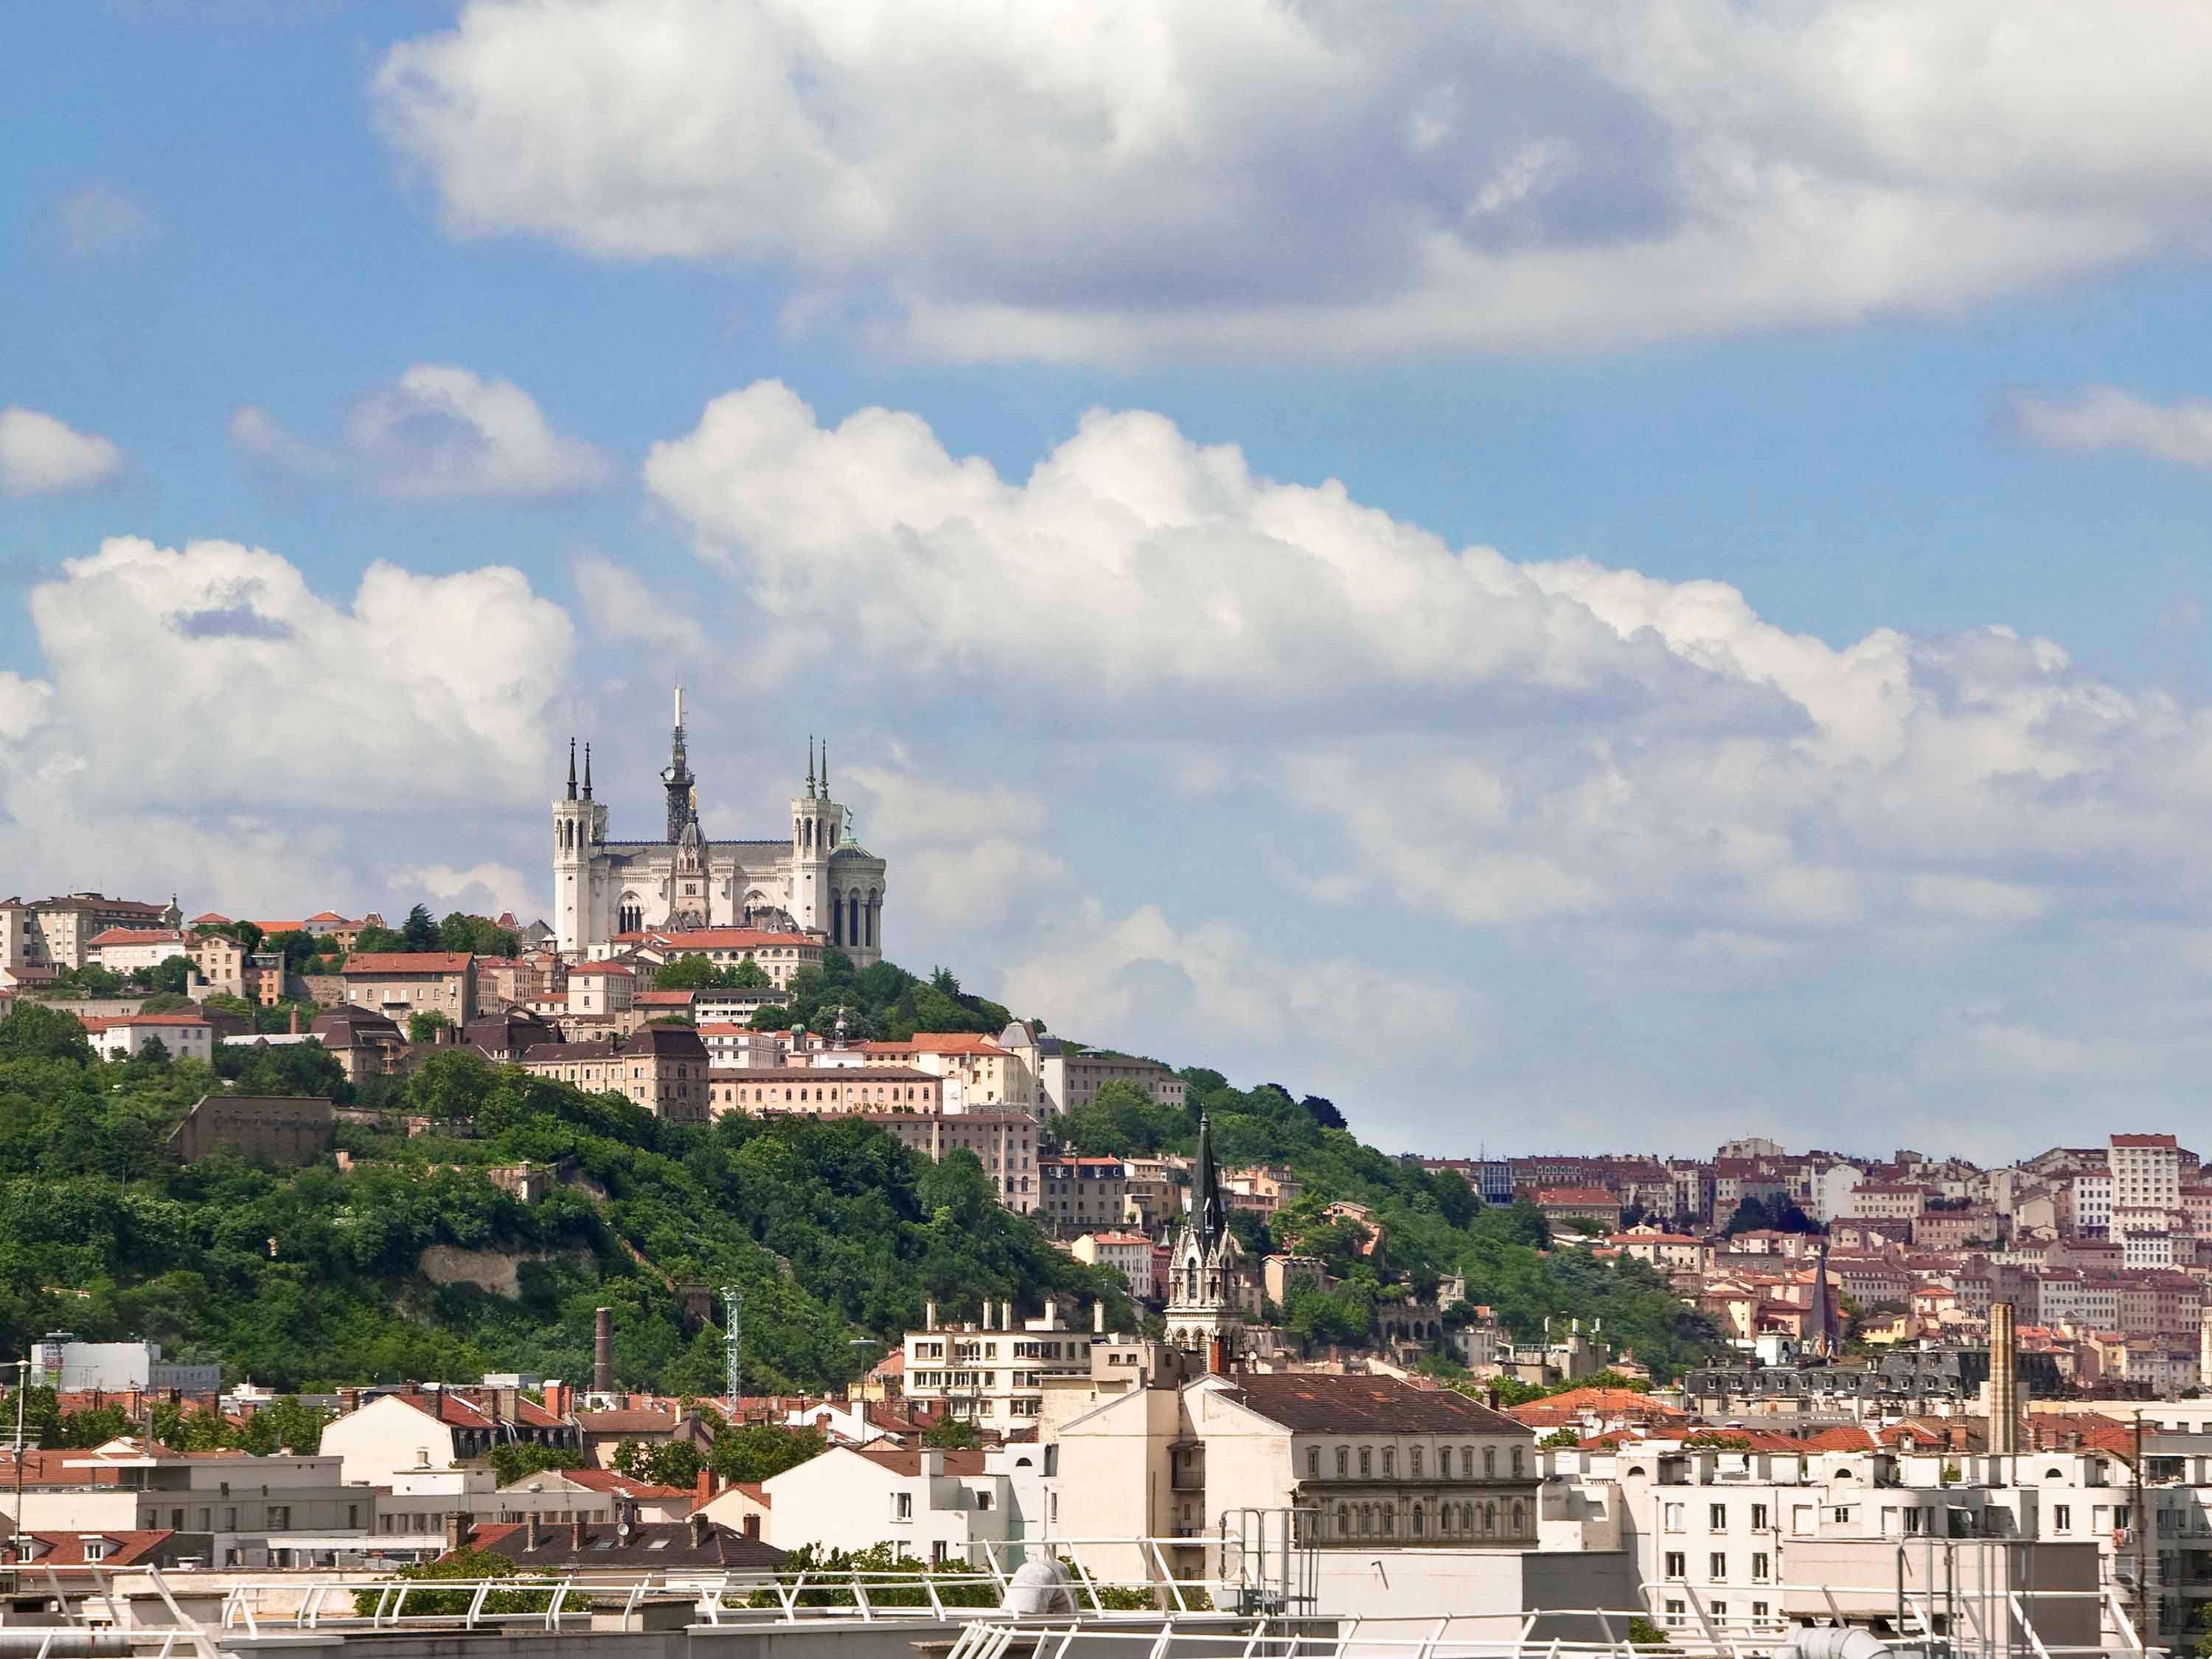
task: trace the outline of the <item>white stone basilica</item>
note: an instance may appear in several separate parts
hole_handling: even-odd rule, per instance
[[[593,800],[590,748],[586,746],[580,793],[573,739],[566,795],[553,801],[555,917],[558,947],[565,955],[588,959],[609,954],[618,936],[649,929],[673,932],[719,928],[805,932],[845,951],[860,967],[879,960],[886,861],[866,853],[854,840],[850,813],[830,798],[825,744],[818,786],[811,738],[805,793],[791,800],[792,824],[789,839],[709,842],[698,821],[695,778],[687,767],[681,687],[676,690],[672,760],[661,774],[666,800],[665,836],[655,841],[608,840],[608,807]]]

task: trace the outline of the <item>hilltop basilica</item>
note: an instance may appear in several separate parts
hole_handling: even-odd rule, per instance
[[[660,775],[665,794],[665,836],[646,842],[608,839],[608,807],[593,800],[590,745],[586,746],[580,787],[573,739],[565,796],[553,801],[555,926],[562,952],[588,959],[610,953],[617,936],[650,929],[670,931],[726,928],[812,932],[846,952],[859,967],[879,961],[886,861],[866,852],[854,839],[851,813],[830,799],[825,743],[818,784],[811,739],[804,793],[792,798],[788,839],[709,841],[698,819],[696,779],[688,769],[681,687],[676,689],[672,759]]]

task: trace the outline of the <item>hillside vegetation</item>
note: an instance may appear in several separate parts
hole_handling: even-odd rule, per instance
[[[341,1123],[337,1140],[354,1166],[271,1172],[225,1153],[179,1167],[164,1142],[194,1101],[228,1083],[241,1093],[351,1095],[331,1057],[308,1047],[223,1054],[218,1072],[196,1061],[96,1060],[70,1017],[26,1002],[0,1024],[0,1328],[9,1352],[55,1328],[100,1340],[143,1335],[175,1358],[221,1359],[228,1375],[291,1389],[343,1382],[473,1379],[489,1369],[587,1376],[593,1308],[615,1309],[617,1378],[626,1386],[718,1395],[724,1370],[718,1295],[703,1321],[685,1288],[742,1289],[749,1389],[831,1387],[864,1371],[934,1298],[947,1316],[974,1316],[983,1299],[1105,1297],[1118,1325],[1133,1317],[1117,1275],[1078,1264],[998,1204],[980,1164],[963,1151],[934,1165],[860,1123],[730,1115],[710,1127],[663,1123],[617,1096],[593,1096],[454,1050],[434,1054],[403,1085],[379,1082],[360,1103],[391,1109],[390,1126]],[[1456,1176],[1434,1177],[1361,1145],[1324,1103],[1300,1104],[1279,1088],[1236,1091],[1217,1073],[1191,1070],[1189,1109],[1167,1111],[1109,1091],[1069,1125],[1077,1144],[1099,1152],[1185,1149],[1206,1109],[1225,1162],[1285,1162],[1308,1186],[1308,1200],[1275,1219],[1276,1239],[1240,1216],[1248,1247],[1294,1244],[1344,1273],[1337,1289],[1302,1288],[1288,1311],[1295,1328],[1318,1339],[1355,1336],[1378,1301],[1431,1293],[1438,1276],[1455,1270],[1518,1331],[1534,1332],[1547,1315],[1595,1316],[1662,1369],[1694,1358],[1715,1335],[1646,1269],[1540,1252],[1545,1233],[1533,1211],[1486,1211]],[[799,977],[791,1012],[827,1023],[841,1003],[862,1030],[996,1029],[1006,1011],[962,993],[948,973],[926,982],[885,965],[857,974],[834,951],[827,973]],[[432,1282],[419,1265],[430,1245],[512,1256],[516,1295]],[[1388,1231],[1379,1267],[1344,1224],[1316,1218],[1328,1196],[1370,1204]],[[527,1160],[562,1172],[550,1196],[526,1205],[493,1185],[485,1170]],[[430,1117],[434,1132],[408,1138],[396,1125],[401,1112]]]

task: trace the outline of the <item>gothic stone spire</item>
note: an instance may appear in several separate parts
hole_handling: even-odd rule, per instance
[[[573,800],[577,799],[576,749],[576,739],[572,736],[570,741],[567,787],[567,799]]]

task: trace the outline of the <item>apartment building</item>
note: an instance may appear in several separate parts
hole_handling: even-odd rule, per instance
[[[1057,1304],[1048,1302],[1045,1313],[1015,1328],[1010,1303],[986,1304],[981,1323],[939,1326],[933,1303],[927,1309],[925,1329],[908,1333],[903,1339],[905,1398],[911,1405],[930,1407],[981,1426],[1007,1430],[1034,1425],[1042,1409],[1044,1385],[1053,1377],[1090,1376],[1092,1343],[1107,1340],[1099,1321],[1090,1332],[1075,1330],[1062,1322]]]
[[[356,953],[348,957],[341,972],[348,1003],[383,1015],[404,1030],[411,1014],[441,1013],[456,1029],[476,1018],[476,977],[471,952],[404,952]]]
[[[1080,1232],[1116,1224],[1124,1219],[1130,1188],[1128,1170],[1122,1159],[1072,1155],[1040,1164],[1038,1211],[1065,1231]]]
[[[711,1112],[711,1084],[707,1050],[696,1030],[687,1026],[647,1024],[622,1038],[581,1042],[534,1045],[525,1050],[519,1063],[533,1074],[572,1084],[586,1091],[619,1093],[659,1117],[677,1121],[707,1122]]]
[[[926,1071],[944,1079],[944,1109],[950,1112],[991,1109],[1034,1111],[1036,1102],[1036,1080],[1029,1066],[1018,1053],[990,1038],[970,1033],[920,1033],[902,1042],[871,1042],[859,1050],[866,1066]]]
[[[912,1067],[716,1066],[709,1071],[709,1099],[714,1114],[735,1110],[754,1115],[792,1113],[830,1115],[904,1112],[937,1116],[944,1113],[944,1079],[936,1074]],[[697,1034],[711,1056],[716,1040],[726,1041],[726,1032],[710,1037],[703,1030]]]

